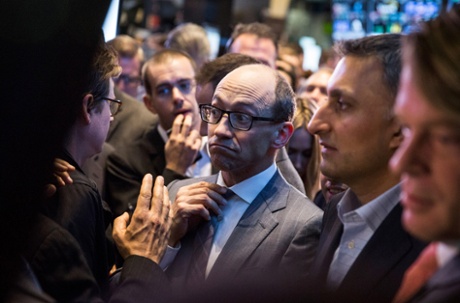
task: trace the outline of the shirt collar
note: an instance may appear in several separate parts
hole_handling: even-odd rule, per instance
[[[169,137],[166,131],[161,125],[161,123],[160,125],[159,123],[157,128],[160,135],[166,144],[167,140],[168,142]]]
[[[362,221],[363,219],[374,232],[395,206],[399,203],[401,188],[400,184],[396,185],[377,197],[364,205],[361,205],[355,194],[349,188],[338,205],[338,211],[339,217],[343,223],[348,219],[353,218],[353,221],[356,221],[357,215]]]
[[[276,165],[274,163],[269,167],[260,173],[245,180],[229,188],[237,195],[243,200],[247,203],[251,203],[268,183],[277,171]],[[223,186],[227,187],[222,177],[221,171],[218,174],[217,184]]]
[[[460,242],[439,242],[436,248],[436,255],[439,266],[439,268],[443,266],[453,259],[456,255],[460,253]]]

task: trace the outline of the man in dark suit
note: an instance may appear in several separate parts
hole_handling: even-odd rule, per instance
[[[322,148],[322,161],[320,167],[322,173],[329,178],[348,185],[349,189],[333,198],[325,210],[323,225],[314,271],[313,283],[331,297],[330,302],[387,302],[391,300],[398,288],[405,270],[418,255],[425,245],[411,237],[401,226],[401,216],[399,175],[392,172],[388,166],[388,161],[402,141],[401,126],[392,113],[392,108],[397,91],[401,62],[400,54],[401,36],[394,34],[368,37],[357,40],[344,41],[338,45],[338,49],[343,56],[330,79],[328,86],[328,99],[314,115],[308,127],[310,132],[319,135]]]
[[[158,114],[158,123],[136,128],[129,134],[130,138],[121,145],[107,158],[106,189],[107,200],[114,214],[118,215],[135,207],[138,191],[143,177],[147,172],[155,176],[162,175],[165,180],[165,184],[169,184],[172,180],[185,178],[189,176],[188,170],[196,158],[201,144],[201,138],[198,131],[198,108],[195,97],[195,73],[193,60],[187,55],[181,52],[173,50],[164,50],[157,53],[145,63],[142,74],[146,91],[144,98],[145,106],[153,113]]]
[[[438,17],[421,25],[421,30],[410,34],[405,42],[403,50],[403,70],[400,87],[395,107],[396,114],[405,126],[403,130],[404,140],[400,148],[389,162],[396,173],[401,173],[402,187],[403,225],[412,235],[423,240],[437,242],[434,258],[437,265],[433,270],[432,276],[418,292],[414,289],[411,297],[409,292],[404,292],[403,284],[394,302],[460,302],[460,185],[460,92],[458,84],[460,80],[460,7],[456,6],[451,11],[443,13]]]
[[[218,285],[239,284],[249,276],[263,274],[279,282],[277,271],[287,273],[291,279],[299,280],[308,274],[316,248],[322,211],[309,201],[307,197],[286,182],[275,164],[276,152],[287,143],[293,131],[292,120],[295,107],[294,94],[288,83],[274,70],[261,64],[251,64],[237,68],[228,74],[217,86],[211,104],[201,106],[201,118],[208,123],[209,147],[212,164],[220,170],[219,174],[208,177],[176,181],[169,185],[172,207],[173,223],[166,260],[171,257],[170,253],[177,253],[173,262],[168,267],[166,272],[175,287],[192,287],[206,283],[213,283]],[[219,222],[208,248],[202,241],[202,233],[208,229],[210,222],[214,222],[217,215]],[[180,241],[180,248],[174,248]]]

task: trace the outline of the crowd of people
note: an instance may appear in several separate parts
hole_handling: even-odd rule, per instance
[[[187,22],[169,32],[160,50],[146,52],[139,41],[124,34],[106,42],[100,27],[109,1],[94,3],[62,1],[52,13],[61,16],[57,25],[51,17],[39,27],[24,28],[29,35],[27,43],[13,35],[3,35],[8,42],[3,59],[18,63],[6,81],[7,101],[1,114],[2,132],[1,232],[3,243],[0,300],[7,302],[372,302],[456,302],[460,300],[460,157],[460,6],[455,6],[432,20],[420,23],[420,29],[409,34],[385,34],[337,42],[334,48],[340,59],[334,68],[322,67],[308,75],[302,68],[303,54],[295,45],[279,42],[270,27],[261,23],[237,24],[227,44],[226,53],[212,60],[204,28]],[[95,10],[83,20],[82,16],[89,6]],[[50,14],[38,5],[33,12]],[[25,14],[31,10],[23,5],[19,9]]]

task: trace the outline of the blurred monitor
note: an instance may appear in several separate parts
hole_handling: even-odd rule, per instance
[[[319,61],[321,54],[321,47],[316,44],[316,40],[312,37],[304,36],[298,40],[300,46],[302,47],[304,55],[304,59],[302,65],[302,69],[307,70],[315,71],[318,69],[319,65]]]
[[[367,8],[367,1],[357,1],[337,0],[333,0],[332,5],[332,20],[333,32],[332,37],[334,41],[352,39],[360,38],[366,36]]]
[[[380,0],[376,0],[370,9],[369,16],[369,34],[392,33],[409,33],[415,30],[421,21],[425,21],[436,17],[442,9],[442,0],[402,0],[396,1]]]
[[[332,37],[334,41],[346,39],[351,39],[360,38],[369,35],[387,33],[408,33],[416,29],[420,22],[431,19],[437,16],[443,7],[443,0],[375,0],[363,1],[341,0],[332,0],[332,18],[333,32]],[[446,0],[449,2],[459,2],[460,0]]]
[[[119,20],[121,12],[121,5],[122,0],[111,0],[111,3],[104,22],[103,25],[103,30],[105,38],[105,42],[111,40],[117,36],[118,32],[118,28]]]
[[[218,55],[221,42],[221,37],[219,29],[216,27],[205,25],[204,27],[206,31],[208,39],[210,43],[211,52],[211,56],[210,60],[211,60],[215,59]]]

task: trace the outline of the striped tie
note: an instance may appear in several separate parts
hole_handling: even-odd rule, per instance
[[[194,248],[193,255],[188,278],[190,283],[195,283],[206,280],[205,274],[210,252],[211,250],[215,233],[217,230],[219,222],[222,218],[220,218],[213,213],[211,213],[211,218],[208,222],[203,222],[198,228],[194,241]],[[228,189],[226,193],[222,196],[228,201],[235,195],[232,190]]]

